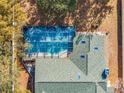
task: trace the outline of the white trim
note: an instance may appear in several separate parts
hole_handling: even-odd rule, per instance
[[[95,32],[77,32],[78,35],[94,35],[105,36],[109,34],[109,32],[104,32],[99,31]]]

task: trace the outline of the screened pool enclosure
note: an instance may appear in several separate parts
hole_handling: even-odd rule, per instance
[[[73,39],[75,35],[75,28],[70,26],[71,27],[63,26],[37,26],[33,27],[24,27],[23,32],[24,30],[24,37],[25,41],[29,44],[29,46],[27,50],[27,56],[30,57],[39,56],[37,57],[41,56],[45,56],[44,57],[48,56],[55,57],[53,56],[63,57],[67,57],[67,55],[71,53],[73,49]]]

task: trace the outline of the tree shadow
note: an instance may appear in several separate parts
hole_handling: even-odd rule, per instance
[[[106,17],[106,16],[112,12],[112,6],[108,5],[108,4],[110,0],[79,0],[77,5],[76,16],[73,18],[75,18],[75,22],[74,22],[78,29],[76,30],[81,31],[93,31],[97,29],[101,24]]]
[[[113,8],[109,3],[110,0],[78,0],[76,4],[76,8],[75,9],[71,11],[64,12],[62,13],[64,14],[60,14],[63,12],[58,13],[54,13],[55,14],[54,17],[48,17],[52,15],[54,11],[55,10],[49,9],[47,11],[41,10],[39,6],[37,6],[37,8],[34,14],[35,14],[35,16],[33,15],[31,19],[29,24],[34,25],[64,25],[69,26],[67,25],[75,26],[77,29],[77,31],[93,31],[97,29],[101,24],[106,17],[111,13]],[[49,10],[49,14],[46,14],[46,12],[48,12]]]

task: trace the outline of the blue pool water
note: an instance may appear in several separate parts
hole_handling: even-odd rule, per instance
[[[25,41],[30,44],[30,46],[27,51],[29,54],[32,53],[42,53],[57,54],[63,51],[72,52],[73,48],[73,39],[75,35],[75,29],[74,27],[58,26],[38,26],[34,27],[24,27],[24,29],[23,29]]]

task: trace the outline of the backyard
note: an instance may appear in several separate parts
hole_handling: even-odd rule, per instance
[[[51,36],[52,40],[58,40],[62,37],[61,41],[63,40],[67,41],[67,39],[72,39],[73,36],[69,38],[69,35],[67,38],[61,35],[61,29],[65,29],[62,31],[67,31],[70,35],[73,30],[77,33],[84,32],[90,33],[99,32],[107,34],[107,40],[105,50],[106,55],[107,59],[106,64],[109,69],[109,75],[108,80],[111,86],[115,88],[117,93],[120,93],[120,89],[118,86],[122,80],[122,47],[121,38],[122,40],[121,33],[121,26],[120,21],[122,20],[120,14],[121,16],[120,9],[120,0],[106,0],[104,1],[98,0],[52,0],[54,1],[48,0],[21,0],[17,1],[15,0],[11,1],[7,0],[1,0],[0,3],[0,47],[0,65],[1,63],[0,69],[2,84],[0,84],[1,87],[0,90],[1,93],[29,93],[32,91],[34,91],[33,86],[34,81],[31,79],[35,76],[30,76],[33,75],[27,71],[29,71],[28,67],[35,65],[28,59],[27,61],[27,49],[30,46],[26,43],[30,40],[31,44],[35,44],[31,41],[33,40],[39,42],[43,42],[42,45],[35,45],[29,53],[39,51],[44,53],[38,54],[43,56],[41,59],[45,58],[50,55],[58,57],[55,58],[62,58],[57,56],[61,54],[60,52],[61,50],[68,51],[69,43],[71,47],[70,50],[71,53],[73,50],[73,46],[70,42],[66,43],[62,43],[60,44],[55,42],[53,43],[49,43],[49,40],[44,41],[41,37],[44,38]],[[45,53],[49,51],[53,51],[58,54],[50,54],[46,55]],[[46,45],[48,49],[44,50],[44,45]],[[45,30],[48,31],[47,34],[43,34]],[[68,54],[64,54],[63,58],[67,56],[68,58]],[[59,30],[55,30],[56,32],[53,31],[54,27]],[[52,38],[54,34],[57,38]],[[52,33],[55,33],[50,35],[49,31]],[[61,44],[61,48],[57,46]],[[33,59],[33,62],[36,61],[36,59]],[[26,59],[25,63],[22,61]],[[66,48],[62,48],[63,45]],[[32,34],[30,33],[32,30]],[[37,55],[36,53],[33,55]],[[49,57],[49,59],[53,57]],[[70,28],[70,34],[69,32]],[[35,30],[36,27],[36,32]]]

